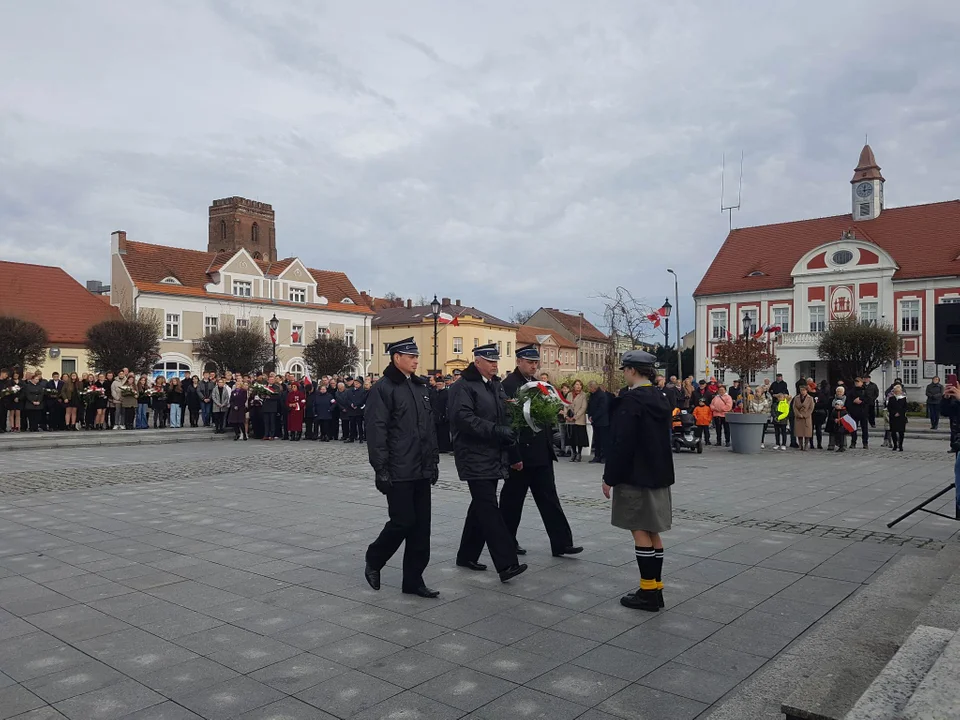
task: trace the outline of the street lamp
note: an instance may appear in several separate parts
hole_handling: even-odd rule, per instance
[[[745,339],[749,337],[751,326],[751,321],[752,319],[748,312],[745,311],[742,322],[743,322],[743,336]]]
[[[433,373],[437,372],[438,352],[438,324],[439,314],[441,306],[435,293],[431,306],[434,325],[433,348],[433,357],[434,361],[433,366]]]
[[[682,352],[680,338],[681,340],[679,318],[679,314],[678,314],[675,325],[678,339],[677,355],[678,369],[677,377],[680,382],[682,382],[684,378],[682,371]],[[667,272],[673,275],[675,280],[675,300],[678,312],[679,313],[679,304],[678,279],[676,272],[672,268],[667,268]]]
[[[271,330],[271,337],[273,349],[273,371],[277,372],[277,357],[276,353],[277,339],[277,331],[279,327],[279,321],[274,313],[269,323],[269,326]]]
[[[664,303],[659,312],[662,317],[664,317],[664,331],[665,337],[664,346],[669,347],[669,320],[673,306],[670,303],[668,298],[666,298]]]

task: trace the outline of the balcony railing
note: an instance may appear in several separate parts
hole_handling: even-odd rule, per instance
[[[782,333],[778,345],[786,347],[817,347],[823,332],[795,332],[791,333]]]

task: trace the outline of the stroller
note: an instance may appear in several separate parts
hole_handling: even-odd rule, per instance
[[[702,454],[704,445],[696,430],[696,422],[693,414],[685,410],[675,409],[673,413],[672,426],[672,443],[674,452],[678,453],[685,449]]]

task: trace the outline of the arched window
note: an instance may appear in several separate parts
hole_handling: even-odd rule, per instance
[[[259,243],[259,228],[256,222],[252,224],[251,233],[251,239],[253,243]]]
[[[294,362],[289,366],[288,372],[292,373],[298,381],[302,379],[304,375],[304,366],[298,362]]]
[[[227,226],[225,220],[220,220],[220,236],[222,240],[225,240],[227,236]]]
[[[186,374],[189,375],[191,372],[191,367],[185,363],[174,361],[164,361],[156,363],[153,367],[152,376],[154,378],[161,376],[167,379],[175,377],[179,378]]]
[[[257,260],[263,259],[262,258],[262,254],[259,252],[254,252],[253,254],[253,258]]]

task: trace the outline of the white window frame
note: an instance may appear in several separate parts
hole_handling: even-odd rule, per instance
[[[165,313],[164,335],[164,339],[173,339],[177,340],[182,339],[181,331],[182,333],[181,314],[179,313]]]
[[[920,367],[918,359],[901,359],[900,376],[906,386],[919,386]]]
[[[301,380],[305,374],[305,370],[304,366],[301,362],[297,361],[292,363],[288,369],[288,372],[293,373],[297,381]]]
[[[511,354],[511,345],[512,345],[511,341],[507,341],[506,347],[507,349],[505,354],[509,357]]]
[[[826,310],[826,305],[811,305],[808,307],[809,327],[809,332],[822,332],[826,330],[827,319]],[[815,325],[814,311],[817,311],[817,315],[819,316],[819,321]]]
[[[899,303],[900,333],[917,334],[921,332],[922,307],[920,298],[905,298],[898,301]],[[909,306],[911,310],[909,316],[905,310]],[[915,315],[913,310],[915,307]]]
[[[236,318],[235,323],[235,327],[238,329],[245,328],[249,328],[249,319],[243,318]]]
[[[452,351],[454,355],[459,355],[463,353],[463,337],[453,337],[453,347]]]
[[[252,297],[252,289],[253,285],[252,281],[240,280],[234,279],[232,282],[232,295],[238,297]]]
[[[876,326],[879,322],[879,302],[875,300],[870,301],[861,301],[858,308],[859,312],[858,317],[861,323]],[[864,308],[871,308],[870,312],[865,312]]]
[[[349,347],[353,347],[355,343],[355,331],[352,329],[346,329],[344,333],[344,338],[345,344]]]
[[[291,327],[291,344],[296,345],[304,345],[304,324],[292,324]],[[298,331],[299,329],[298,340],[299,341],[293,342],[292,337],[293,333]]]
[[[218,331],[219,327],[219,316],[205,316],[204,321],[204,334],[205,336]]]
[[[948,296],[946,297],[941,297],[938,304],[960,304],[960,296]]]
[[[791,332],[791,307],[788,305],[779,305],[771,307],[771,312],[772,324],[781,328],[780,332],[785,333]],[[785,315],[785,320],[778,320],[778,313],[784,315]]]
[[[304,287],[289,287],[289,302],[305,304],[307,301],[307,289]]]
[[[726,340],[729,326],[728,319],[728,310],[710,310],[711,334],[711,340]]]

